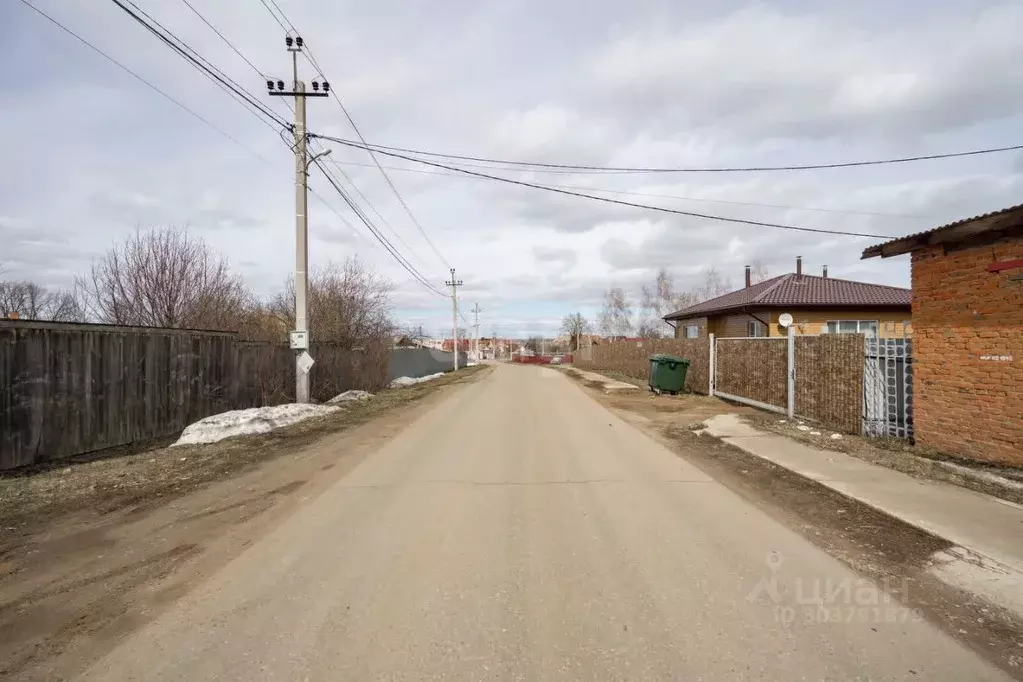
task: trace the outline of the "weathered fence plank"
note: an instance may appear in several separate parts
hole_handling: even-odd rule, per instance
[[[176,434],[190,423],[209,415],[233,409],[284,403],[294,399],[294,353],[285,345],[241,341],[232,333],[186,330],[0,320],[0,470],[51,460]],[[386,384],[390,349],[386,344],[371,345],[355,351],[322,345],[309,349],[316,359],[311,376],[312,398],[322,402],[352,387],[375,391]]]

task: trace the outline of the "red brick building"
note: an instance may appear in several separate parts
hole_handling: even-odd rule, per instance
[[[914,426],[917,442],[966,457],[1023,466],[1023,204],[867,248],[862,258],[887,257],[910,253],[912,265],[912,316],[913,330]]]

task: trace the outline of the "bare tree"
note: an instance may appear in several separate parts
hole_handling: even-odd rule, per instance
[[[357,348],[391,339],[395,329],[390,313],[391,283],[368,268],[357,258],[351,256],[340,265],[330,264],[314,272],[309,280],[308,295],[310,336],[313,342],[333,345],[343,348]],[[294,278],[289,278],[285,289],[272,300],[269,307],[277,317],[285,321],[288,329],[294,329],[295,299]]]
[[[648,339],[658,339],[663,338],[664,334],[663,328],[664,324],[661,320],[642,319],[637,328],[637,337]]]
[[[766,280],[770,277],[768,269],[761,260],[754,260],[751,267],[751,283],[756,284]]]
[[[578,351],[580,346],[581,337],[590,331],[590,325],[587,319],[581,313],[577,312],[566,316],[562,321],[561,332],[570,338],[570,350],[574,351]]]
[[[88,274],[76,279],[76,289],[85,312],[94,319],[107,323],[161,327],[235,330],[241,325],[245,314],[251,307],[250,296],[242,284],[240,277],[230,271],[227,260],[212,250],[203,240],[191,237],[184,228],[164,227],[145,232],[138,231],[122,244],[116,244],[101,258],[94,262]]]
[[[604,301],[602,310],[599,316],[599,326],[602,334],[611,338],[624,337],[632,330],[632,307],[624,290],[619,287],[611,287],[604,295]]]
[[[694,294],[698,301],[702,301],[714,298],[723,295],[731,290],[731,282],[727,278],[723,278],[714,266],[710,266],[704,273],[704,280],[702,286],[697,289]]]
[[[692,306],[698,302],[696,293],[676,291],[673,277],[665,268],[661,268],[658,272],[653,286],[643,285],[641,289],[641,303],[640,310],[639,335],[644,338],[660,338],[664,334],[663,321],[664,316],[676,311]]]
[[[422,325],[409,325],[399,329],[396,333],[398,339],[396,346],[405,347],[420,346],[422,342],[427,336]]]
[[[0,318],[6,318],[14,314],[23,319],[65,322],[81,321],[83,316],[73,293],[61,290],[51,291],[36,283],[27,281],[0,280]]]

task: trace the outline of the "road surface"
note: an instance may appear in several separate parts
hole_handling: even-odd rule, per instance
[[[571,379],[545,368],[499,366],[486,378],[457,389],[327,491],[301,505],[295,513],[153,622],[129,636],[84,675],[89,680],[814,680],[991,680],[1008,678],[943,632],[891,601],[844,566],[595,403]]]

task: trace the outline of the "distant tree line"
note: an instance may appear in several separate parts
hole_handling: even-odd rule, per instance
[[[613,286],[605,291],[601,308],[596,321],[596,329],[603,337],[612,339],[634,336],[641,338],[662,338],[668,330],[663,318],[670,313],[684,309],[732,291],[732,284],[712,266],[704,271],[700,285],[690,290],[678,290],[673,277],[664,267],[659,270],[652,284],[641,286],[639,304],[635,309],[629,294],[621,287]],[[579,312],[566,316],[562,322],[561,333],[569,337],[574,351],[581,346],[580,340],[593,329],[592,324]],[[768,278],[767,268],[757,260],[752,267],[751,283],[757,283]]]
[[[49,289],[39,283],[5,278],[0,269],[0,317],[63,322],[94,322],[120,325],[183,328],[238,332],[245,339],[284,342],[294,325],[295,278],[289,277],[278,292],[263,300],[250,291],[222,255],[183,228],[163,227],[137,233],[114,246],[94,261],[86,272],[77,276],[71,290]],[[340,263],[330,263],[312,272],[309,281],[309,322],[314,342],[325,342],[349,348],[392,337],[396,328],[391,316],[391,284],[353,256]]]

